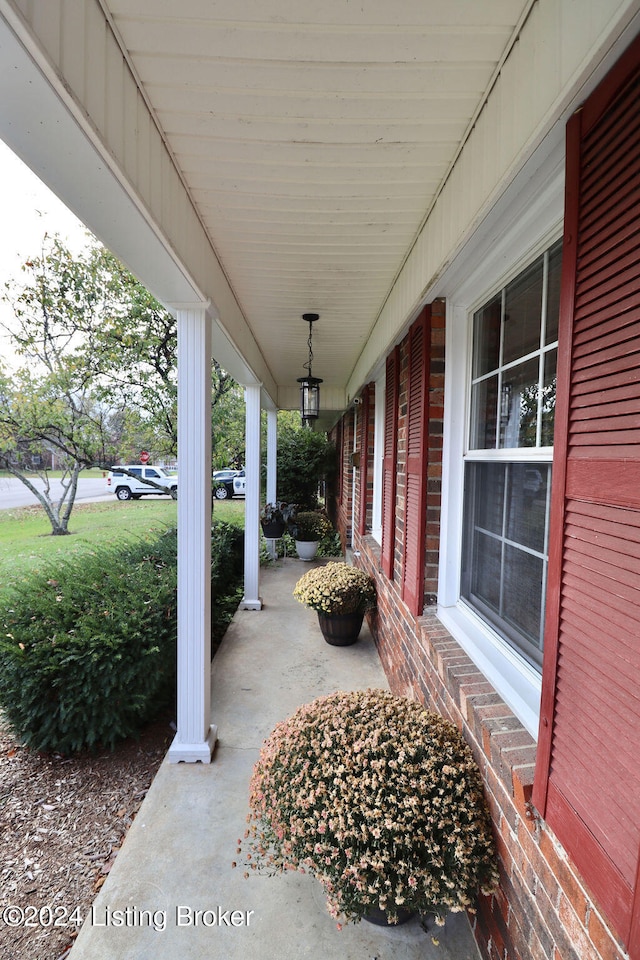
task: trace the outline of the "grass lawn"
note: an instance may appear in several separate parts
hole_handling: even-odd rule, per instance
[[[98,546],[118,545],[127,540],[149,537],[169,527],[175,526],[177,519],[177,502],[168,499],[119,502],[114,497],[113,501],[75,505],[70,522],[71,535],[53,538],[50,533],[50,525],[42,508],[37,506],[8,510],[0,510],[0,594],[33,572],[46,572],[48,568],[66,557],[89,551]],[[214,517],[244,526],[244,500],[215,502]]]

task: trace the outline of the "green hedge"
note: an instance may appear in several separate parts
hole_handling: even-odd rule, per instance
[[[212,658],[242,598],[243,590],[244,556],[244,532],[231,523],[215,520],[212,529],[212,568],[211,572],[212,612]]]
[[[136,733],[172,698],[175,687],[177,551],[175,531],[169,531],[152,543],[140,543],[119,549],[105,549],[70,560],[20,586],[0,608],[0,706],[16,735],[33,749],[64,753],[110,748],[120,739]],[[215,524],[212,540],[213,635],[223,632],[236,604],[241,533],[227,524]]]

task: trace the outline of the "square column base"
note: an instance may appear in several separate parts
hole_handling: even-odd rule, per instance
[[[178,734],[176,736],[168,751],[167,758],[170,763],[188,762],[192,763],[196,762],[211,763],[213,753],[217,739],[217,727],[212,725],[204,742],[200,743],[185,743],[180,741]]]
[[[254,600],[243,598],[240,604],[240,609],[249,610],[261,610],[263,605],[261,597]]]

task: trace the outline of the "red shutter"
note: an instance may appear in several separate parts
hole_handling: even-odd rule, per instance
[[[583,876],[634,959],[640,957],[638,873],[640,854],[640,507],[640,70],[640,41],[636,43],[568,124],[565,223],[547,615],[540,732],[534,800]]]
[[[394,350],[388,357],[386,363],[385,408],[385,422],[382,495],[382,570],[389,579],[393,579],[394,567],[396,500],[398,414],[400,368],[399,347],[396,346]]]
[[[415,616],[422,615],[424,602],[424,579],[426,516],[427,459],[427,437],[429,401],[428,392],[430,349],[430,308],[426,307],[409,331],[408,348],[407,435],[407,449],[402,598]]]
[[[337,501],[342,504],[343,494],[343,480],[344,458],[344,431],[343,426],[345,421],[343,417],[338,424],[336,441],[337,449],[338,470],[337,485]]]
[[[361,408],[360,443],[360,461],[359,476],[360,480],[359,529],[360,536],[366,533],[366,520],[368,502],[367,495],[369,443],[370,389],[368,385],[363,392],[363,400]]]

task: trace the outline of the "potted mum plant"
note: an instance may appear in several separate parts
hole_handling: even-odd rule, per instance
[[[444,923],[445,913],[473,909],[477,893],[490,894],[498,887],[498,871],[490,817],[483,793],[481,777],[468,745],[454,725],[416,702],[381,689],[333,693],[298,709],[292,717],[278,724],[263,746],[250,783],[250,811],[244,845],[247,863],[255,870],[275,873],[294,869],[313,874],[324,887],[329,913],[338,920],[379,922],[398,923],[414,913],[435,915],[437,923]]]
[[[295,586],[293,595],[300,602],[317,611],[319,624],[326,641],[333,645],[349,645],[355,642],[359,635],[365,612],[376,605],[376,589],[374,579],[364,571],[342,562],[331,562],[310,570],[299,579]]]
[[[320,540],[330,532],[332,528],[328,518],[318,511],[301,511],[293,516],[289,522],[289,529],[294,539],[298,556],[301,560],[310,560],[315,557]]]
[[[268,503],[261,509],[260,520],[264,536],[268,539],[277,539],[283,536],[289,520],[293,515],[295,511],[295,505],[287,503],[283,501],[278,501],[275,503]]]

